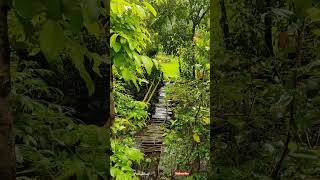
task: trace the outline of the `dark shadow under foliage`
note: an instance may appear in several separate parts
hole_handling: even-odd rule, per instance
[[[319,71],[319,34],[317,33],[319,25],[319,3],[311,0],[281,1],[264,0],[260,1],[238,1],[220,0],[211,2],[211,64],[212,68],[211,75],[211,159],[213,171],[212,179],[316,179],[320,178],[319,151],[319,90],[320,86]]]

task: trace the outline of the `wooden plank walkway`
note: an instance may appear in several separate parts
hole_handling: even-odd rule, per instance
[[[165,99],[166,94],[165,93],[165,86],[164,86],[162,87],[161,87],[159,92],[158,101],[155,106],[155,110],[151,117],[151,119],[147,122],[147,126],[146,127],[141,134],[136,137],[137,141],[136,141],[139,147],[144,153],[146,157],[155,157],[160,158],[161,153],[163,149],[163,143],[164,137],[162,136],[163,134],[161,127],[167,123],[171,118],[172,113],[170,109],[170,101],[166,102]],[[146,179],[158,179],[158,166],[157,168],[158,164],[157,162],[154,167],[150,167],[146,170],[149,172],[144,172],[141,174],[148,174],[148,178]],[[140,175],[142,179],[145,179],[144,176]],[[153,174],[153,177],[150,177],[151,174]]]

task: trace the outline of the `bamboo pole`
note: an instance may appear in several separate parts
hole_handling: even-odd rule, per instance
[[[147,92],[143,100],[143,102],[147,102],[146,101],[151,90],[154,84],[155,79],[153,79],[152,83]]]
[[[151,99],[155,91],[159,84],[162,79],[162,73],[160,77],[160,78],[153,90],[148,99],[146,103],[150,103],[149,102]]]

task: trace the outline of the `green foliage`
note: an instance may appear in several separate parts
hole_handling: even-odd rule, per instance
[[[169,62],[163,62],[162,57],[157,56],[156,58],[159,59],[160,63],[161,70],[164,74],[164,78],[167,79],[172,79],[179,78],[180,76],[179,68],[179,64],[180,58],[172,57],[166,57],[169,58]]]
[[[46,56],[48,60],[56,59],[62,51],[63,50],[63,46],[65,39],[63,33],[63,29],[55,22],[51,20],[48,20],[43,26],[41,31],[40,32],[40,47],[42,51]]]
[[[108,146],[109,135],[106,129],[94,126],[90,126],[79,124],[67,114],[72,110],[55,102],[43,99],[54,99],[60,102],[63,96],[62,92],[58,89],[49,86],[44,79],[55,75],[52,71],[41,68],[35,61],[23,61],[20,63],[14,62],[11,69],[12,87],[12,94],[11,98],[13,114],[15,114],[16,150],[17,158],[17,179],[32,178],[59,179],[69,179],[72,177],[79,179],[96,179],[99,177],[105,177],[109,172],[109,164],[106,152],[111,150]]]
[[[13,0],[11,9],[8,14],[9,36],[12,51],[11,74],[12,85],[11,98],[16,138],[17,170],[17,179],[104,179],[110,174],[109,167],[108,154],[111,150],[109,141],[110,137],[107,129],[91,125],[85,125],[73,116],[76,112],[72,108],[65,106],[66,100],[62,90],[55,87],[55,83],[57,76],[61,71],[60,67],[66,67],[65,61],[70,60],[87,86],[87,90],[91,96],[95,91],[94,83],[85,64],[87,60],[93,64],[93,71],[101,76],[99,67],[105,60],[105,53],[90,51],[84,39],[87,36],[92,35],[100,39],[104,32],[99,26],[99,18],[106,18],[106,10],[99,0],[94,1],[88,0],[61,0],[57,1],[45,0]]]
[[[153,1],[155,8],[158,12],[158,18],[150,20],[149,27],[156,33],[159,38],[157,42],[164,47],[163,51],[168,54],[176,54],[178,49],[182,46],[190,46],[192,39],[192,27],[196,21],[198,21],[199,16],[205,11],[209,4],[208,1],[167,1],[157,2]]]
[[[111,31],[110,46],[112,50],[111,53],[111,57],[113,60],[115,69],[121,76],[126,81],[132,81],[138,90],[143,80],[144,79],[137,77],[143,75],[144,71],[142,69],[143,67],[150,76],[152,68],[154,64],[154,60],[144,55],[143,56],[143,51],[147,46],[148,43],[150,43],[150,35],[147,29],[144,21],[147,17],[147,10],[151,12],[155,16],[156,12],[150,4],[146,2],[140,3],[135,1],[131,2],[122,0],[118,1],[114,0],[111,3]]]
[[[99,55],[91,53],[92,54],[88,54],[90,53],[87,49],[76,42],[71,40],[68,40],[66,44],[66,49],[69,54],[70,57],[73,64],[80,73],[80,75],[85,82],[86,83],[89,94],[93,94],[94,90],[94,85],[89,74],[86,69],[85,65],[84,64],[84,58],[87,57],[93,60],[95,64],[95,66],[99,66],[102,62],[103,61],[99,58],[95,58],[89,56],[92,55],[96,55],[99,57]],[[94,71],[98,74],[101,74],[100,71],[96,71],[98,70]]]
[[[13,3],[13,9],[14,13],[12,13],[14,26],[19,26],[21,27],[18,32],[25,34],[24,39],[11,39],[14,41],[18,40],[28,49],[30,49],[30,54],[35,55],[39,53],[38,48],[40,48],[42,52],[50,63],[51,64],[56,64],[59,60],[61,55],[66,52],[66,50],[69,46],[69,42],[72,41],[72,45],[76,45],[77,51],[82,52],[76,56],[71,52],[72,59],[75,66],[79,71],[87,86],[90,95],[94,92],[94,88],[92,80],[84,66],[84,60],[85,52],[89,52],[83,43],[77,40],[81,28],[85,27],[89,34],[93,35],[100,39],[100,34],[104,34],[104,31],[100,29],[98,22],[98,16],[106,17],[105,9],[100,6],[100,1],[80,0],[75,1],[71,0],[56,1],[46,0],[25,1],[15,0]],[[104,57],[91,59],[100,65],[103,62],[98,62]],[[34,47],[38,47],[35,50]]]
[[[111,162],[114,164],[111,169],[111,176],[116,177],[117,180],[134,179],[139,179],[139,178],[135,176],[135,171],[131,167],[134,161],[135,162],[140,163],[140,162],[143,158],[143,153],[142,153],[137,149],[131,147],[133,144],[132,140],[128,139],[122,139],[121,141],[117,140],[113,140],[111,145],[113,150],[114,154],[111,158]]]
[[[146,19],[150,18],[149,11],[153,16],[157,16],[157,11],[146,1],[138,1],[112,0],[110,9],[111,23],[111,35],[110,39],[111,57],[113,61],[114,87],[114,91],[116,118],[112,128],[113,135],[112,144],[112,148],[113,154],[111,158],[111,175],[117,179],[138,179],[133,168],[134,163],[141,163],[144,154],[134,147],[134,135],[146,125],[146,121],[149,115],[147,111],[148,107],[146,103],[141,101],[136,100],[133,96],[129,95],[130,90],[125,88],[132,82],[139,91],[142,82],[148,83],[147,76],[150,76],[154,68],[158,68],[158,64],[156,60],[146,56],[144,51],[151,42],[149,33],[145,23]]]
[[[208,24],[205,20],[201,21],[200,14],[196,15],[200,10],[204,17],[207,5],[207,1],[198,1],[195,5],[181,1],[151,1],[150,4],[145,1],[141,2],[137,1],[111,1],[111,35],[110,40],[111,54],[114,64],[113,68],[114,72],[114,93],[115,100],[116,118],[112,128],[113,132],[113,152],[115,153],[112,157],[112,175],[116,178],[136,178],[132,169],[134,160],[137,164],[140,160],[126,159],[121,156],[129,157],[127,150],[136,151],[132,142],[135,134],[143,128],[148,117],[147,109],[149,108],[145,102],[138,101],[138,96],[127,95],[136,93],[128,87],[131,81],[139,89],[140,87],[150,87],[149,79],[157,78],[154,74],[155,68],[159,67],[166,77],[171,74],[176,77],[180,76],[180,68],[184,68],[184,71],[191,73],[189,68],[197,64],[197,70],[206,72],[209,70],[208,65],[208,31]],[[166,142],[169,149],[175,153],[182,151],[181,156],[190,153],[190,158],[174,161],[172,159],[174,155],[169,153],[164,161],[167,163],[179,163],[184,167],[191,167],[190,163],[195,163],[198,159],[208,164],[209,153],[207,152],[209,144],[208,131],[209,124],[208,117],[208,104],[204,102],[208,99],[208,89],[204,88],[208,84],[204,81],[198,81],[194,82],[183,82],[169,91],[180,98],[175,100],[181,104],[177,109],[176,123],[172,122],[172,127],[166,131]],[[192,24],[188,23],[191,19],[197,27],[195,34],[192,34]],[[196,95],[190,99],[182,100],[182,98],[189,95],[189,93],[195,93]],[[164,53],[160,53],[162,46],[165,53],[176,52],[172,56],[168,56]],[[153,163],[152,160],[147,158],[142,166]],[[197,111],[198,106],[202,107],[197,117],[193,117]],[[188,127],[192,129],[186,134],[181,130]],[[177,48],[184,49],[185,53],[179,52]],[[142,93],[146,93],[147,89],[142,89]],[[197,37],[196,41],[193,41],[193,36]],[[203,98],[200,98],[200,94],[205,94]],[[199,179],[206,176],[198,175]],[[145,55],[149,55],[155,59],[152,59]],[[168,168],[166,173],[171,172]],[[141,82],[146,82],[145,86]],[[197,87],[197,83],[202,84]],[[188,85],[193,85],[189,89]],[[195,149],[195,153],[190,152]],[[193,100],[197,102],[192,104]],[[147,12],[151,13],[150,17]]]
[[[158,12],[158,17],[154,19],[150,19],[148,27],[152,30],[149,30],[154,37],[154,44],[153,48],[168,54],[177,56],[181,58],[181,61],[179,65],[180,76],[192,78],[193,74],[197,74],[197,78],[203,78],[203,76],[207,76],[208,66],[209,34],[209,26],[207,18],[209,3],[208,1],[165,1],[161,2],[152,2]]]
[[[113,132],[117,135],[126,134],[128,133],[133,134],[138,130],[146,125],[146,119],[147,119],[149,115],[147,111],[147,104],[144,102],[135,100],[133,97],[125,93],[124,87],[120,83],[116,83],[114,87],[115,89],[114,93],[116,105],[115,104],[115,109],[117,116],[116,122],[113,127],[115,128]],[[123,130],[122,132],[118,132],[119,130]],[[121,127],[116,127],[119,126]]]
[[[115,122],[112,127],[112,131],[115,138],[111,139],[112,146],[112,150],[114,154],[111,157],[111,161],[112,165],[111,170],[111,175],[117,179],[138,179],[135,175],[135,171],[132,167],[134,163],[140,163],[143,159],[143,154],[139,150],[135,148],[134,140],[134,136],[136,132],[145,126],[145,122],[148,116],[147,106],[144,102],[138,101],[133,99],[133,97],[125,93],[125,89],[119,81],[114,87],[115,103],[116,107],[115,108],[117,116]]]
[[[318,166],[319,153],[317,140],[319,124],[315,117],[318,113],[316,100],[319,95],[318,90],[318,76],[319,66],[317,66],[319,54],[317,50],[320,39],[313,33],[317,28],[315,21],[317,14],[318,4],[311,1],[282,1],[277,4],[272,3],[269,7],[257,6],[260,4],[252,4],[241,1],[236,3],[224,0],[227,11],[227,18],[224,22],[229,24],[229,36],[231,47],[227,48],[224,41],[215,37],[214,43],[216,45],[211,53],[211,65],[215,68],[214,75],[215,79],[212,83],[212,123],[212,149],[212,159],[214,171],[213,179],[295,179],[316,178],[319,174],[315,172]],[[273,46],[274,55],[265,57],[267,35],[267,25],[271,26],[272,30],[271,35]],[[226,33],[220,27],[217,20],[215,26],[210,34]],[[271,17],[272,23],[268,24],[265,20],[267,16]],[[216,10],[222,12],[219,6]]]
[[[174,104],[178,104],[173,108],[174,118],[170,122],[168,126],[165,130],[165,139],[164,143],[166,147],[160,162],[166,166],[164,174],[169,177],[172,171],[177,170],[183,170],[194,171],[193,176],[188,178],[208,178],[206,174],[202,174],[198,171],[209,171],[206,167],[209,162],[210,143],[209,134],[210,130],[209,112],[209,92],[208,82],[200,81],[190,81],[180,80],[182,81],[177,81],[172,85],[167,87],[168,99],[172,99]],[[200,162],[202,167],[194,168],[193,166]]]

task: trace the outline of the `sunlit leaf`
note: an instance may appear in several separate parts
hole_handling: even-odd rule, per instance
[[[146,56],[141,56],[141,58],[145,68],[146,68],[147,73],[150,75],[152,70],[153,64],[152,60],[148,57]]]
[[[144,2],[144,4],[148,9],[154,16],[157,16],[157,12],[156,11],[153,7],[152,5],[147,2]]]
[[[193,137],[194,141],[199,143],[200,142],[200,138],[199,135],[195,134],[193,134]]]
[[[116,40],[119,34],[113,34],[110,39],[110,47],[113,47],[116,42]]]
[[[206,123],[204,124],[210,124],[210,118],[209,117],[206,117],[202,120]]]

